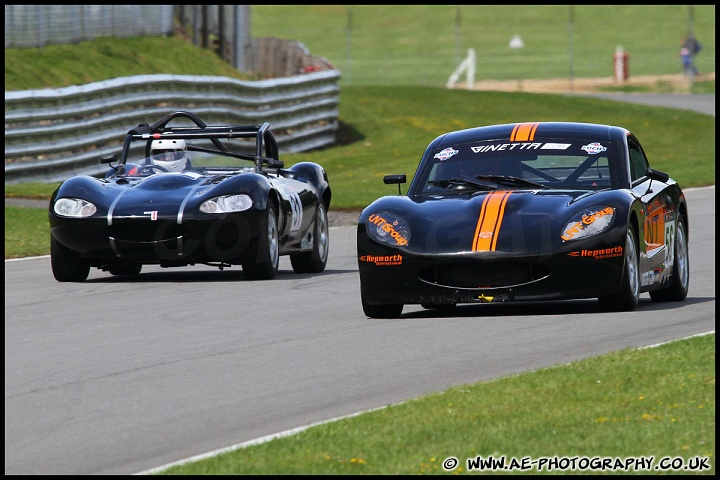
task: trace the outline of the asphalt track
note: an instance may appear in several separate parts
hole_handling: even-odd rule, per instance
[[[590,93],[586,94],[573,94],[576,96],[585,96],[622,102],[635,103],[651,106],[663,107],[696,111],[697,112],[715,116],[715,94],[659,94],[637,93]]]
[[[320,275],[296,275],[283,257],[280,274],[274,281],[247,282],[240,269],[219,270],[206,267],[175,269],[146,268],[137,279],[128,280],[94,270],[85,284],[58,284],[52,277],[48,257],[5,262],[5,474],[133,474],[283,431],[379,407],[461,384],[487,380],[629,348],[642,347],[715,330],[715,187],[686,190],[690,212],[690,294],[684,303],[654,304],[645,293],[636,312],[605,314],[593,300],[510,306],[486,305],[462,306],[448,313],[407,306],[400,320],[367,320],[360,307],[354,227],[332,228],[329,268]]]

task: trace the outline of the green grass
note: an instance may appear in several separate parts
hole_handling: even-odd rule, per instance
[[[117,77],[147,74],[214,75],[248,80],[253,76],[238,71],[209,50],[198,48],[179,37],[141,37],[127,38],[101,37],[90,41],[65,45],[51,45],[41,48],[5,48],[5,91],[63,87],[107,80]]]
[[[259,37],[274,37],[300,41],[314,54],[327,59],[343,72],[342,85],[401,85],[444,86],[470,48],[474,48],[477,58],[476,80],[494,79],[505,80],[557,78],[580,77],[613,77],[612,57],[617,46],[622,46],[629,55],[629,76],[682,73],[678,54],[681,40],[688,31],[690,10],[687,5],[556,5],[411,5],[253,5],[251,17],[252,35]],[[695,59],[700,73],[715,72],[715,5],[694,5],[692,9],[693,32],[704,47]],[[525,45],[523,49],[511,49],[508,44],[514,34],[520,35]],[[574,18],[570,30],[570,12]]]
[[[460,49],[454,32],[456,6],[353,6],[351,43],[346,42],[349,6],[315,5],[293,6],[255,5],[252,16],[253,36],[275,36],[302,41],[314,55],[324,56],[342,70],[339,145],[320,151],[283,156],[286,164],[312,160],[326,167],[334,193],[332,208],[359,209],[379,196],[397,192],[381,182],[388,172],[412,175],[425,146],[442,132],[484,124],[536,120],[574,120],[618,124],[633,130],[644,144],[653,167],[668,172],[685,187],[715,184],[715,118],[691,112],[553,95],[446,90],[442,87],[457,64],[458,53],[472,46],[479,55],[477,79],[559,78],[568,74],[567,6],[463,6]],[[442,460],[457,456],[465,474],[467,457],[605,456],[708,457],[715,473],[715,334],[640,351],[627,350],[558,367],[488,382],[462,386],[351,418],[314,427],[298,434],[166,471],[172,474],[443,474]],[[5,90],[59,87],[128,75],[158,73],[223,75],[242,79],[253,77],[229,69],[210,52],[195,48],[178,38],[141,38],[137,39],[100,39],[75,45],[5,50]],[[677,44],[687,29],[687,6],[575,6],[575,76],[611,76],[611,57],[616,44],[623,44],[631,56],[631,75],[678,73]],[[46,210],[5,207],[6,258],[46,254],[50,251]],[[701,72],[714,72],[714,5],[694,6],[695,32],[704,47],[697,62]],[[47,199],[58,184],[6,184],[5,195]],[[507,43],[514,32],[520,34],[527,45],[523,51],[507,51]],[[714,82],[697,83],[693,91],[714,93]]]
[[[47,210],[27,207],[5,207],[5,258],[18,258],[31,256],[48,255],[50,251],[50,237]]]
[[[708,458],[712,469],[701,473],[715,474],[715,334],[641,350],[627,350],[494,381],[454,387],[449,390],[335,422],[314,426],[295,435],[248,447],[191,464],[173,467],[161,473],[183,475],[255,475],[443,474],[443,459],[453,456],[460,460],[460,467],[452,473],[467,473],[466,459],[481,456],[516,458],[558,456],[573,457],[656,457]],[[534,471],[515,471],[514,473],[538,473]],[[628,471],[632,474],[659,473]],[[554,470],[552,474],[574,472]]]
[[[620,44],[628,52],[630,76],[682,73],[678,54],[681,40],[688,31],[690,9],[685,5],[577,5],[573,7],[572,45],[569,25],[570,5],[447,5],[352,5],[252,5],[250,18],[251,36],[256,37],[275,37],[302,42],[313,55],[326,58],[342,72],[341,86],[386,85],[443,86],[472,47],[477,57],[476,80],[492,79],[509,80],[548,78],[590,77],[612,77],[614,49]],[[5,49],[5,90],[64,86],[130,75],[156,73],[225,75],[237,78],[253,77],[234,70],[222,62],[209,50],[194,49],[181,38],[140,37],[132,39],[103,38],[72,45],[52,45],[41,48]],[[704,48],[695,59],[701,74],[715,71],[715,5],[694,5],[692,28]],[[520,35],[526,46],[521,49],[509,49],[508,44],[514,34]],[[459,29],[456,20],[459,8]]]

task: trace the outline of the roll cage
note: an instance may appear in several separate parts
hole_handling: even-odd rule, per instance
[[[201,140],[210,140],[214,148],[197,145],[189,145],[188,150],[210,153],[216,153],[249,161],[253,161],[257,172],[261,173],[264,167],[280,169],[284,167],[284,162],[279,159],[278,147],[275,137],[269,129],[270,125],[267,121],[261,125],[241,125],[209,126],[196,115],[187,111],[174,111],[151,125],[143,123],[127,132],[119,162],[116,153],[101,157],[101,163],[107,163],[118,162],[117,166],[109,165],[115,169],[126,164],[128,159],[133,142],[144,141],[145,145],[144,149],[145,157],[150,157],[150,148],[152,141],[166,139]],[[223,140],[244,139],[255,139],[254,153],[249,153],[228,150]],[[178,118],[190,120],[195,126],[167,126],[170,122]]]

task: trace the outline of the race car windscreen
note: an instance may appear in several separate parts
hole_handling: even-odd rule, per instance
[[[415,193],[437,194],[458,184],[448,181],[459,179],[491,185],[488,181],[496,176],[521,179],[514,188],[532,188],[532,184],[538,184],[538,188],[581,189],[600,189],[610,187],[617,153],[612,142],[571,139],[551,139],[539,142],[512,142],[497,140],[470,143],[440,148],[431,153],[422,169]],[[503,182],[502,188],[509,188],[508,182]]]

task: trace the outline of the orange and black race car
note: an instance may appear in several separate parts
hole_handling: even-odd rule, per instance
[[[59,282],[81,282],[86,280],[92,267],[117,275],[138,275],[144,265],[155,264],[165,268],[204,264],[220,268],[241,265],[246,278],[253,280],[273,279],[278,272],[279,256],[289,255],[294,272],[319,273],[325,269],[329,248],[327,211],[330,205],[331,191],[325,170],[318,164],[303,161],[286,169],[278,156],[278,144],[268,124],[208,126],[192,112],[179,111],[168,114],[152,125],[141,124],[127,132],[120,157],[113,153],[99,160],[110,165],[104,179],[83,175],[65,180],[52,195],[49,210],[52,273]]]
[[[452,307],[464,303],[489,303],[597,298],[605,310],[628,311],[638,307],[640,294],[648,291],[653,301],[683,301],[689,286],[688,207],[680,186],[667,174],[650,168],[647,157],[636,136],[623,127],[575,122],[532,122],[479,127],[446,133],[433,140],[424,152],[407,193],[381,197],[362,210],[357,229],[357,250],[363,311],[368,317],[391,318],[400,316],[405,304],[419,304],[426,308]],[[404,184],[405,174],[385,176],[385,184]]]

